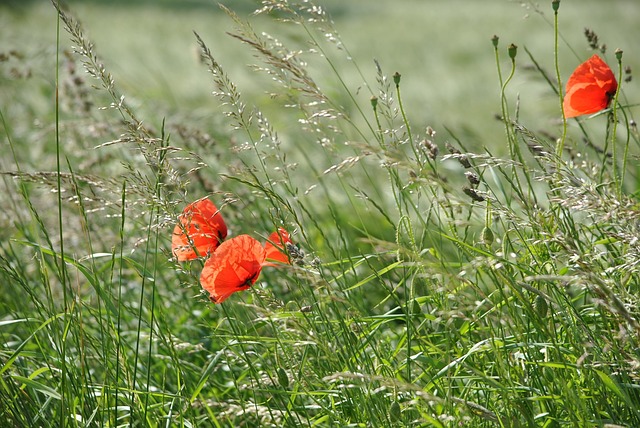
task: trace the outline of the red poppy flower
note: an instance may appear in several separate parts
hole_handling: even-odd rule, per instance
[[[210,300],[215,303],[221,303],[234,293],[250,288],[257,280],[264,266],[275,266],[273,262],[266,262],[267,258],[284,263],[290,263],[284,247],[287,242],[291,242],[288,234],[283,228],[271,234],[270,239],[264,246],[254,238],[248,235],[240,235],[222,243],[205,263],[200,278],[201,285],[210,295]]]
[[[272,233],[265,244],[266,258],[267,260],[276,261],[282,263],[290,263],[289,257],[285,251],[287,243],[292,244],[289,233],[284,228],[279,228],[278,231]],[[272,262],[270,265],[274,265]]]
[[[599,56],[594,54],[594,55],[575,69],[568,81],[566,87],[566,94],[563,103],[565,117],[570,118],[582,115],[596,113],[608,107],[612,99],[616,92],[618,85],[614,74],[610,68]]]
[[[202,198],[188,205],[179,217],[179,222],[174,228],[172,236],[172,252],[178,261],[183,261],[192,260],[200,257],[204,257],[213,252],[227,236],[227,227],[217,207],[208,198]]]

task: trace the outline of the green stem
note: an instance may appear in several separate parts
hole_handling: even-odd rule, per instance
[[[413,139],[410,126],[404,109],[401,95],[400,90],[400,74],[396,72],[393,77],[396,89],[396,93],[399,107],[407,133],[411,146],[414,147]]]
[[[563,125],[562,135],[556,147],[557,172],[559,171],[567,133],[567,120],[565,116],[563,103],[564,99],[559,64],[559,47],[558,12],[558,8],[554,7],[554,63],[556,75],[556,79],[558,83],[558,89],[561,113],[562,113]]]
[[[628,144],[626,144],[622,163],[621,172],[618,171],[617,164],[617,149],[616,138],[618,119],[618,98],[620,90],[620,84],[618,84],[616,90],[613,100],[612,107],[612,112],[613,120],[611,140],[613,155],[613,171],[614,181],[616,185],[616,190],[619,198],[621,198],[628,153]],[[622,82],[622,51],[616,51],[616,55],[618,63],[618,82]]]
[[[59,14],[56,23],[56,46],[55,87],[55,135],[56,157],[56,169],[57,175],[56,179],[57,193],[59,240],[60,243],[59,256],[60,263],[59,268],[59,273],[63,294],[63,310],[66,314],[68,310],[68,303],[69,297],[66,282],[66,273],[63,226],[62,201],[61,155],[60,131],[59,91],[60,43],[60,17]],[[61,349],[61,373],[60,426],[65,426],[67,421],[66,412],[67,403],[66,398],[67,381],[66,350],[66,339],[69,329],[65,326],[60,345]],[[59,9],[59,0],[56,5]]]

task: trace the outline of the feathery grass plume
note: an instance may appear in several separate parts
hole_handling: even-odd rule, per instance
[[[166,204],[161,200],[156,200],[154,186],[149,184],[156,179],[150,177],[161,177],[168,192],[179,191],[185,185],[181,181],[181,176],[172,164],[172,156],[176,153],[183,153],[179,148],[169,146],[168,139],[164,139],[157,135],[157,131],[148,126],[144,125],[142,121],[129,106],[125,100],[125,96],[118,91],[113,77],[107,70],[95,52],[93,43],[86,38],[80,23],[54,3],[57,11],[74,45],[73,52],[82,58],[82,65],[88,75],[99,82],[101,90],[105,92],[109,105],[102,108],[108,110],[112,109],[118,112],[121,121],[124,125],[123,133],[117,138],[95,147],[99,149],[115,146],[132,144],[134,156],[142,154],[144,162],[138,163],[132,168],[127,167],[135,162],[135,158],[129,158],[132,163],[123,165],[125,169],[135,171],[130,180],[130,189],[133,194],[143,194],[147,197],[145,203],[151,206],[157,203]],[[165,205],[165,210],[170,210],[169,206]],[[148,173],[150,178],[144,178]],[[166,180],[171,177],[171,181]]]

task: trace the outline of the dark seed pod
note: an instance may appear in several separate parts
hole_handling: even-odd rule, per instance
[[[484,196],[480,195],[476,190],[468,187],[463,187],[463,192],[473,200],[477,202],[482,202],[485,200]]]
[[[480,179],[478,175],[476,173],[469,171],[465,172],[465,174],[467,179],[471,185],[476,186],[480,183]]]

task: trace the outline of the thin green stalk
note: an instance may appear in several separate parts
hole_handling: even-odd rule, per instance
[[[147,359],[147,373],[145,389],[144,412],[142,420],[147,420],[149,393],[149,387],[151,379],[152,356],[153,344],[153,336],[155,320],[156,281],[154,280],[152,284],[152,290],[150,306],[149,341]],[[160,216],[160,207],[156,205],[151,213],[147,237],[147,246],[145,254],[145,259],[143,264],[145,273],[147,269],[147,258],[149,253],[153,253],[153,278],[158,278],[158,266],[156,254],[159,244],[159,238],[160,230],[156,228],[155,235],[155,239],[152,252],[150,244],[151,240],[150,233],[154,224]],[[161,194],[163,179],[163,171],[162,167],[165,161],[166,151],[160,150],[159,155],[155,189],[155,196],[157,200],[161,200]],[[168,138],[165,134],[165,122],[163,119],[161,131],[161,143],[163,147],[167,146],[169,142]]]
[[[522,155],[514,129],[513,123],[510,117],[508,102],[505,93],[507,87],[515,75],[516,65],[517,46],[511,43],[508,47],[508,55],[511,61],[511,68],[509,74],[502,84],[500,92],[502,117],[505,128],[505,132],[509,146],[510,157],[513,161],[518,160],[520,164],[525,165],[524,159]],[[514,165],[510,170],[513,181],[517,184],[511,188],[518,193],[522,193],[523,186],[520,181],[520,176]],[[496,52],[496,59],[499,64],[499,57],[497,53],[497,38],[494,37],[493,42]],[[522,171],[526,176],[527,181],[529,182],[529,178],[526,168]],[[505,193],[508,203],[510,203],[511,197]],[[521,198],[524,203],[524,196]],[[500,74],[500,79],[503,79]]]
[[[515,73],[515,51],[516,53],[515,45],[511,45],[509,48],[509,52],[512,62],[511,70],[506,80],[503,80],[502,70],[500,64],[500,56],[498,48],[499,42],[498,36],[494,35],[491,40],[494,48],[494,53],[500,89],[501,113],[503,122],[505,126],[505,131],[508,143],[509,143],[510,154],[512,159],[514,158],[514,148],[515,142],[512,134],[510,131],[510,126],[509,109],[507,100],[505,94],[506,87],[513,77]],[[514,49],[510,48],[513,46]],[[512,57],[512,52],[514,53]]]
[[[132,391],[136,390],[137,367],[140,345],[140,336],[142,325],[144,295],[149,261],[149,257],[153,257],[153,270],[152,277],[156,279],[158,267],[156,254],[158,246],[159,232],[156,228],[153,252],[151,246],[151,239],[153,227],[160,215],[160,209],[158,205],[154,204],[151,209],[147,226],[146,237],[146,248],[142,265],[142,280],[139,305],[138,318],[137,334],[135,350],[134,367],[132,386]],[[154,279],[152,285],[150,307],[149,334],[149,342],[146,379],[144,388],[145,396],[143,403],[143,414],[141,419],[146,421],[147,419],[150,380],[151,372],[153,337],[155,318],[155,309],[156,283]],[[156,173],[154,191],[156,200],[160,200],[161,196],[161,188],[163,181],[163,171],[162,167],[165,159],[166,154],[166,150],[160,150]],[[168,143],[165,134],[165,123],[163,119],[162,128],[161,143],[163,147]],[[133,417],[130,420],[130,426],[133,426]]]
[[[122,345],[121,338],[122,331],[121,327],[123,302],[122,301],[122,290],[124,286],[123,281],[124,240],[124,233],[126,213],[126,180],[124,180],[122,185],[121,198],[121,222],[119,234],[120,241],[118,279],[117,319],[116,332],[117,336],[116,347],[116,365],[115,384],[114,425],[118,419],[119,382],[120,376],[120,362]]]
[[[612,103],[612,112],[613,120],[611,140],[613,155],[613,173],[618,199],[621,199],[622,193],[622,189],[626,167],[628,152],[628,142],[625,147],[621,173],[617,171],[617,141],[618,109],[618,98],[620,91],[621,84],[618,84]],[[618,82],[622,82],[623,71],[622,64],[622,58],[623,50],[617,49],[615,53],[618,64]]]
[[[381,148],[383,148],[384,144],[384,135],[380,120],[377,106],[378,102],[378,98],[376,96],[372,96],[370,100],[374,115],[376,123],[377,129],[374,133],[376,136]]]
[[[554,12],[554,64],[557,83],[558,81],[558,90],[560,106],[563,120],[563,125],[561,138],[556,147],[556,159],[557,163],[556,168],[559,172],[562,162],[562,155],[564,151],[564,147],[567,134],[567,120],[565,116],[563,101],[564,101],[562,87],[562,82],[559,63],[559,32],[558,11],[560,3],[560,0],[553,0],[552,5]]]
[[[505,94],[506,88],[513,78],[516,70],[515,59],[517,48],[513,43],[508,48],[509,56],[511,60],[511,68],[509,74],[502,84],[500,96],[501,96],[501,111],[505,127],[506,134],[509,145],[511,158],[515,160],[518,149],[517,142],[512,130],[508,102]]]
[[[61,157],[59,96],[60,80],[59,70],[60,64],[60,16],[58,15],[56,21],[56,41],[55,78],[55,137],[56,159],[56,169],[57,175],[56,179],[57,193],[57,210],[59,234],[60,256],[59,275],[61,283],[63,295],[63,311],[67,313],[69,300],[66,280],[67,276],[66,271],[64,244],[64,237],[62,205]],[[67,383],[66,334],[69,330],[69,324],[73,321],[69,319],[62,335],[60,346],[61,382],[60,416],[60,427],[64,426],[67,419],[66,412],[67,403],[66,398]],[[59,0],[56,0],[56,7],[59,7]]]
[[[413,276],[410,287],[404,287],[404,299],[406,323],[406,368],[406,381],[410,383],[412,382],[412,358],[413,334],[414,334],[412,317],[415,293],[415,276]],[[397,229],[396,239],[398,247],[400,246],[400,232],[403,222],[405,225],[406,233],[411,245],[411,250],[415,253],[419,252],[416,244],[413,230],[410,219],[406,216],[403,216],[400,220]]]
[[[153,347],[153,336],[155,320],[155,309],[156,287],[156,282],[153,280],[150,305],[149,336],[147,360],[147,373],[145,385],[145,398],[143,408],[144,413],[143,414],[142,420],[147,420],[149,393],[149,387],[151,379],[151,372],[153,361],[153,357],[152,353]],[[156,254],[159,242],[159,230],[156,228],[154,245],[153,247],[154,251],[151,251],[150,245],[147,246],[147,254],[151,252],[154,254],[153,259],[153,278],[158,278],[158,266]],[[160,212],[160,208],[156,207],[150,218],[150,227],[153,223],[151,220],[159,218]],[[144,271],[146,271],[147,256],[145,255]],[[148,234],[148,242],[151,242],[150,236]],[[151,227],[147,230],[151,231]]]
[[[131,411],[129,424],[130,428],[134,426],[134,416],[133,414],[134,404],[136,400],[136,386],[138,367],[138,361],[140,349],[140,342],[142,325],[145,289],[147,282],[147,276],[146,268],[148,260],[148,251],[146,251],[144,256],[143,267],[141,274],[142,278],[140,288],[140,296],[138,304],[137,322],[136,333],[136,338],[134,350],[134,354],[133,371],[130,388],[131,391],[130,406]],[[152,219],[155,212],[155,209],[151,211],[149,222],[147,228],[147,240],[151,234]]]
[[[499,85],[502,89],[504,83],[503,81],[502,72],[500,64],[500,57],[498,48],[499,42],[499,37],[496,35],[494,35],[491,40],[494,48],[494,54],[498,76]]]
[[[415,148],[410,125],[405,112],[400,91],[400,81],[401,77],[400,73],[396,72],[393,76],[394,81],[396,89],[396,93],[398,104],[403,120],[407,133],[411,147],[415,150]]]
[[[631,134],[629,131],[629,121],[625,111],[621,110],[623,115],[625,118],[625,123],[627,127],[625,142],[625,147],[623,157],[622,171],[623,171],[620,184],[620,189],[623,189],[626,175],[627,171],[627,162],[629,154],[630,145],[631,139]],[[616,103],[617,105],[617,100]]]

